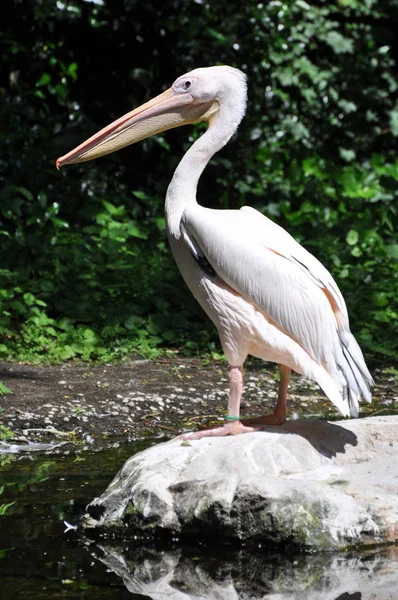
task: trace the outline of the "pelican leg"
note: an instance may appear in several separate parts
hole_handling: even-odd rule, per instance
[[[287,407],[287,390],[291,372],[290,368],[279,364],[280,380],[277,405],[273,414],[253,419],[239,420],[240,410],[240,404],[243,388],[243,366],[230,366],[229,371],[230,390],[229,395],[228,412],[228,416],[233,418],[222,425],[182,436],[184,440],[196,440],[205,437],[209,437],[233,435],[258,431],[262,430],[267,425],[281,425],[286,421]]]
[[[240,404],[243,388],[243,377],[244,371],[243,366],[233,366],[229,365],[229,391],[228,414],[232,419],[227,421],[221,426],[217,426],[182,436],[184,440],[194,440],[206,437],[233,435],[244,432],[239,418],[240,412]]]
[[[242,426],[253,427],[257,430],[261,429],[263,425],[281,425],[286,422],[287,410],[287,391],[291,373],[291,369],[284,365],[278,363],[278,367],[280,375],[280,379],[277,404],[273,414],[262,417],[251,419],[246,419],[241,422]]]
[[[240,406],[241,398],[243,390],[243,382],[244,370],[243,366],[229,366],[229,382],[230,386],[229,393],[228,412],[228,416],[235,417],[237,421],[240,414]]]

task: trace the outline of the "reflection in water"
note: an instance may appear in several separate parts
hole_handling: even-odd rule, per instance
[[[385,552],[368,552],[359,556],[336,555],[300,556],[289,559],[280,555],[265,556],[259,552],[255,553],[244,550],[219,549],[215,552],[184,547],[165,551],[145,548],[130,550],[122,550],[107,546],[98,546],[97,558],[121,578],[130,592],[147,596],[154,600],[169,598],[176,600],[261,600],[396,600],[398,579],[397,569],[398,551],[393,549]]]

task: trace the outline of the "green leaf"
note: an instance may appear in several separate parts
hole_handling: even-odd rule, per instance
[[[43,73],[40,78],[36,84],[36,86],[41,87],[39,86],[44,86],[49,84],[51,80],[51,76],[47,73]]]
[[[143,192],[139,190],[137,190],[132,192],[134,196],[141,200],[147,201],[151,201],[152,200],[150,196]]]
[[[121,206],[116,206],[111,203],[107,201],[102,201],[103,205],[111,216],[119,216],[123,215],[125,211],[125,207],[123,205]]]
[[[303,0],[296,0],[296,5],[300,7],[304,10],[306,10],[306,11],[311,9],[311,7],[308,3]]]
[[[33,294],[29,293],[25,293],[23,296],[24,301],[27,306],[31,306],[35,304],[36,302],[36,300]]]
[[[143,318],[139,317],[133,315],[127,318],[123,325],[130,331],[133,331],[139,329],[143,324]]]
[[[94,345],[98,343],[98,337],[96,333],[96,332],[89,328],[85,328],[83,333],[85,342]]]
[[[356,154],[355,151],[351,150],[352,149],[339,148],[339,153],[342,158],[347,162],[351,162],[356,158]]]
[[[398,136],[398,106],[391,111],[389,113],[389,123],[391,131],[391,132],[394,136]]]
[[[347,114],[357,111],[357,106],[354,102],[345,100],[346,99],[339,99],[337,103],[342,110]]]
[[[208,28],[207,32],[219,42],[224,45],[226,45],[228,40],[226,36],[218,31],[212,28]]]
[[[64,345],[66,346],[63,346],[59,353],[59,356],[61,360],[67,360],[76,356],[76,353],[73,347],[69,345]]]
[[[18,186],[16,189],[17,191],[29,201],[33,201],[34,198],[32,192],[26,188],[24,187]]]
[[[12,394],[13,392],[4,384],[0,381],[0,396],[2,396],[8,394]]]
[[[346,237],[346,242],[347,240],[348,245],[353,246],[357,244],[358,243],[359,235],[357,231],[352,229],[350,229]]]
[[[4,504],[0,504],[0,516],[4,516],[7,511],[11,506],[15,504],[15,501],[10,503]]]
[[[73,80],[76,80],[77,78],[78,64],[75,62],[73,62],[69,64],[67,71]],[[98,3],[98,0],[97,1]]]
[[[146,239],[147,235],[139,229],[139,228],[136,223],[132,221],[128,223],[128,232],[131,236],[142,239]]]
[[[389,256],[394,259],[398,260],[398,245],[397,243],[393,243],[386,246],[386,251]]]
[[[331,31],[326,35],[325,40],[332,48],[337,54],[346,53],[353,53],[354,47],[353,40],[345,37],[336,31]]]

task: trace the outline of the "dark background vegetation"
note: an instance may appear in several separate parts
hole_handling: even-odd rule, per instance
[[[207,206],[237,208],[246,203],[254,206],[286,228],[331,270],[347,299],[353,330],[368,355],[394,358],[398,344],[397,307],[398,269],[397,212],[398,162],[396,153],[398,132],[397,77],[398,43],[398,1],[346,0],[269,2],[224,0],[104,1],[3,0],[1,7],[0,151],[1,331],[0,357],[49,360],[120,357],[134,350],[148,355],[159,347],[182,347],[190,351],[216,348],[214,332],[184,286],[167,247],[163,209],[165,191],[180,157],[201,130],[201,126],[172,131],[94,162],[55,171],[54,160],[107,123],[168,87],[176,77],[197,66],[228,63],[247,72],[249,87],[248,113],[235,138],[209,165],[199,187],[199,200]]]

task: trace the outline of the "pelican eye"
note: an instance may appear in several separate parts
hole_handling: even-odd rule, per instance
[[[193,77],[182,78],[178,79],[173,85],[173,88],[175,92],[180,93],[192,93],[192,91],[196,89],[197,85],[198,82],[196,77],[192,76]]]

